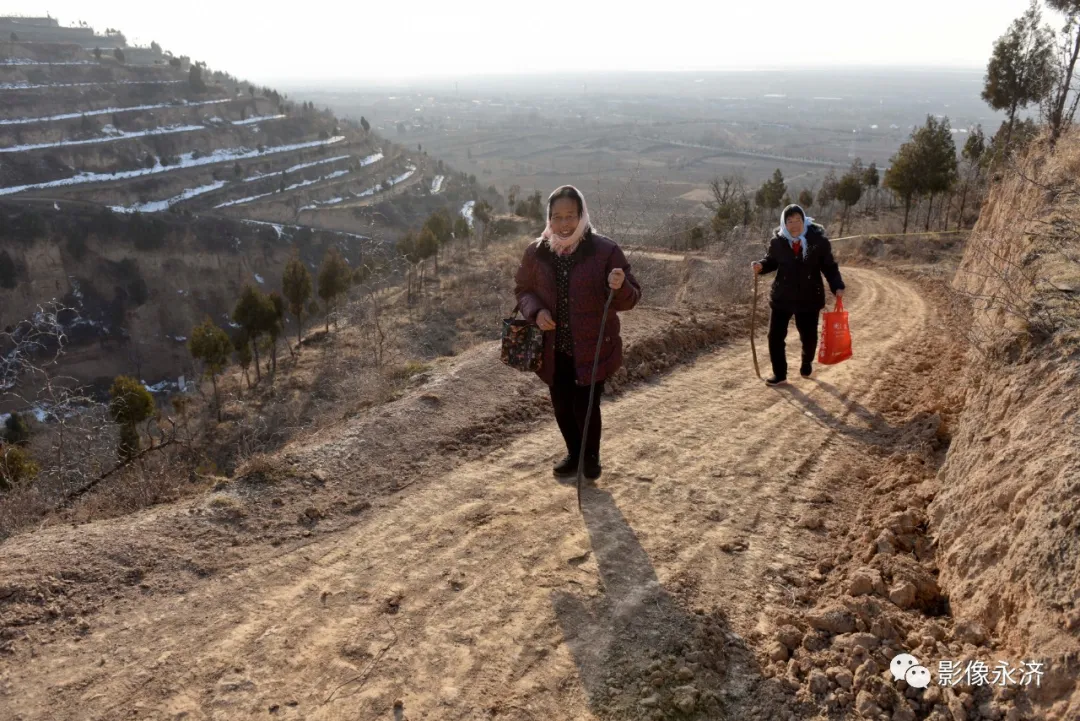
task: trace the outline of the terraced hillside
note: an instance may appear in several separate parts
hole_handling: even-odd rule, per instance
[[[99,36],[85,28],[68,28],[32,19],[0,18],[0,27],[20,27],[15,39],[0,43],[0,328],[16,326],[52,298],[74,307],[82,319],[67,361],[80,381],[126,372],[152,379],[183,374],[187,360],[181,337],[206,315],[223,320],[245,283],[259,283],[269,290],[279,286],[281,267],[295,250],[314,268],[332,243],[354,264],[371,252],[388,252],[396,238],[441,206],[457,212],[478,194],[469,179],[420,154],[411,154],[370,132],[363,123],[339,120],[334,115],[157,49],[128,48],[118,33]]]

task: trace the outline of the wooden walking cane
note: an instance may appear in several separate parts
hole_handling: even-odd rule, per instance
[[[593,407],[596,379],[600,354],[604,337],[604,333],[608,312],[615,290],[609,287],[609,291],[603,312],[592,371],[589,399],[579,454],[576,483],[577,487],[577,497],[579,513],[582,509],[581,494],[586,446]]]
[[[754,288],[751,321],[751,332],[750,339],[753,358],[754,368],[758,379],[761,379],[761,376],[756,352],[755,337],[755,331],[758,291],[758,273],[754,272]]]

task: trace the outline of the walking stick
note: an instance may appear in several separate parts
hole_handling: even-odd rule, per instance
[[[751,321],[751,332],[750,339],[753,358],[754,368],[758,379],[761,379],[761,376],[756,352],[755,337],[755,331],[758,291],[758,275],[755,271],[754,276],[754,288]]]
[[[586,446],[593,407],[596,377],[598,369],[599,359],[603,341],[608,311],[615,291],[613,288],[609,288],[607,299],[604,307],[592,370],[589,399],[579,454],[576,483],[577,487],[577,497],[579,512],[582,508],[581,494]]]

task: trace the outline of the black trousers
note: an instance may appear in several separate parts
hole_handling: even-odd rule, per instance
[[[565,442],[569,455],[573,458],[578,459],[589,401],[590,389],[588,385],[580,386],[575,383],[575,365],[571,356],[556,351],[554,382],[550,389],[552,404],[556,420]],[[599,458],[602,423],[600,408],[600,400],[604,387],[604,382],[600,380],[596,385],[585,452],[587,458]]]
[[[811,364],[816,354],[818,339],[818,321],[820,311],[800,312],[774,308],[771,312],[768,340],[769,349],[774,375],[779,379],[787,379],[787,363],[785,349],[789,323],[793,315],[800,336],[802,348],[802,364]]]

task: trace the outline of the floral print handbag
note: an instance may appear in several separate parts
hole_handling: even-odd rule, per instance
[[[503,363],[518,370],[536,372],[542,367],[544,343],[543,332],[533,323],[523,319],[515,319],[520,306],[515,306],[510,317],[503,320],[501,343],[501,359]]]

